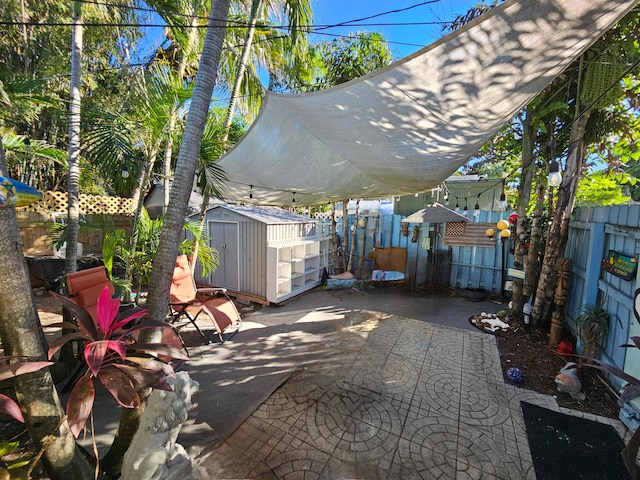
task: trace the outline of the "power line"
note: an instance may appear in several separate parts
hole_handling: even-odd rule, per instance
[[[160,28],[175,27],[205,29],[210,25],[173,24],[139,23],[115,22],[117,23],[99,22],[83,22],[83,27],[124,27],[147,28]],[[343,26],[366,27],[380,27],[442,25],[446,25],[451,22],[439,21],[432,21],[428,22],[407,22],[385,23],[361,23],[345,25]],[[260,28],[270,28],[288,30],[296,30],[314,33],[316,29],[321,30],[340,27],[344,25],[326,24],[313,25],[297,28],[286,25],[255,24]],[[33,22],[11,21],[0,21],[0,25],[11,26],[50,27],[70,27],[74,25],[72,22]],[[238,28],[251,28],[247,23],[230,20],[226,22],[233,24]],[[214,25],[214,28],[222,28],[222,25]]]

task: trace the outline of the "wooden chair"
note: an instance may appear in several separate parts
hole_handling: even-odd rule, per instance
[[[186,255],[177,256],[170,292],[170,314],[173,323],[180,321],[184,317],[194,326],[199,333],[208,343],[212,342],[197,325],[196,320],[202,313],[209,318],[221,342],[225,341],[224,335],[238,333],[242,323],[240,315],[234,303],[229,297],[225,288],[197,288],[193,279],[192,266]]]

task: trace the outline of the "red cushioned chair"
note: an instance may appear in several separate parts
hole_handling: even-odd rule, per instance
[[[229,297],[225,288],[197,288],[193,279],[192,266],[186,255],[179,255],[176,261],[170,292],[170,315],[175,323],[185,317],[192,324],[204,339],[211,343],[210,339],[205,335],[196,323],[196,319],[202,314],[209,318],[219,339],[223,342],[240,329],[242,323],[240,315],[234,303]]]

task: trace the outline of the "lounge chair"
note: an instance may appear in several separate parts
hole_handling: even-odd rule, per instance
[[[111,281],[108,279],[106,270],[104,266],[99,266],[71,273],[66,275],[65,280],[68,295],[72,301],[86,310],[90,315],[96,328],[98,327],[97,310],[97,301],[105,286],[108,287],[110,295],[113,296],[115,292],[115,288]],[[179,349],[186,348],[182,339],[174,329],[163,329],[162,343]]]
[[[199,327],[196,322],[197,318],[202,314],[206,315],[213,325],[215,331],[222,343],[241,328],[241,317],[235,305],[227,294],[227,289],[214,287],[210,288],[197,288],[193,278],[191,263],[186,255],[179,255],[176,261],[170,292],[170,315],[174,324],[185,317],[208,343],[213,343]]]
[[[90,315],[95,325],[98,325],[96,313],[98,298],[106,285],[109,289],[110,296],[115,293],[115,289],[112,283],[108,279],[106,270],[104,266],[99,266],[67,274],[65,279],[68,296],[78,305],[85,309]]]

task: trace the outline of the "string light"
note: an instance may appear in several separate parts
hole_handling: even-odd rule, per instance
[[[130,175],[127,162],[126,161],[121,172],[121,174],[122,178],[126,179],[129,178]]]
[[[480,209],[479,202],[480,194],[478,194],[476,203],[474,209],[474,214],[473,212],[474,217],[478,217],[480,214]]]
[[[455,211],[458,212],[459,212],[460,208],[459,204],[459,200],[457,196],[456,195],[456,200]]]
[[[562,175],[560,171],[560,167],[558,162],[555,156],[555,149],[556,143],[554,138],[550,138],[548,142],[551,152],[551,159],[549,163],[549,167],[548,182],[549,186],[553,187],[557,187],[561,184],[562,180]]]
[[[506,196],[505,189],[505,183],[503,178],[502,186],[502,190],[498,206],[500,211],[505,211],[507,208]]]
[[[250,185],[250,189],[249,196],[250,199],[253,199],[253,192],[252,194],[253,185]]]
[[[292,203],[295,205],[296,202],[295,197],[296,192],[294,190],[292,198]]]

